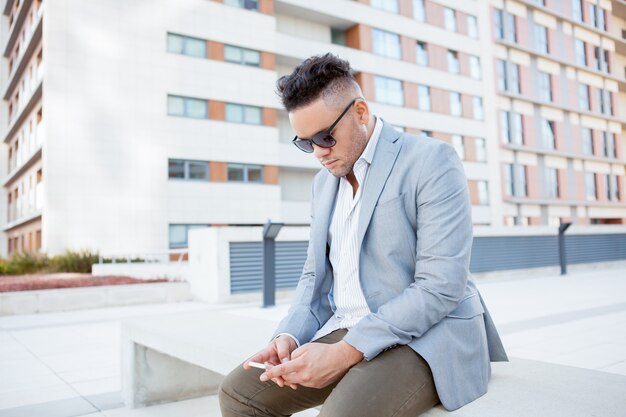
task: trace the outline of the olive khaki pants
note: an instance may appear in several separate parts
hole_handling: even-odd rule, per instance
[[[341,379],[322,389],[318,389],[301,386],[294,390],[287,386],[281,388],[272,381],[260,382],[259,377],[263,371],[259,369],[244,370],[241,365],[235,369],[224,379],[219,389],[219,399],[222,417],[247,416],[254,417],[276,417],[289,416],[300,411],[322,405],[319,417],[416,417],[439,403],[431,371],[425,360],[408,346],[400,345],[385,351],[370,361],[363,360],[351,368]],[[317,343],[335,343],[343,339],[347,329],[340,329],[315,341]]]

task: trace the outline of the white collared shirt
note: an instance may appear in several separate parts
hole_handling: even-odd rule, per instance
[[[358,228],[360,213],[362,192],[381,132],[383,124],[381,119],[377,117],[374,129],[366,147],[354,166],[353,171],[359,185],[357,192],[353,198],[353,188],[345,176],[340,178],[334,209],[328,235],[328,243],[330,247],[329,259],[333,268],[333,296],[336,307],[335,314],[317,331],[312,340],[317,339],[341,328],[351,328],[370,312],[360,284],[359,273],[359,265]]]

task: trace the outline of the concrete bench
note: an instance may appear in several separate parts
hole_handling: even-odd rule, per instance
[[[126,405],[133,408],[215,394],[222,378],[247,357],[263,347],[268,341],[276,325],[276,321],[253,318],[223,312],[193,312],[127,320],[122,323],[122,394]],[[451,414],[440,405],[423,415],[427,417],[503,417],[531,417],[544,416],[557,417],[626,416],[626,376],[572,367],[513,358],[509,363],[492,363],[492,377],[487,394]]]

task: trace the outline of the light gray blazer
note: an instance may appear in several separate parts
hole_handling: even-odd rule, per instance
[[[454,410],[485,394],[491,373],[490,361],[509,361],[489,313],[470,275],[469,268],[472,240],[471,206],[463,166],[453,147],[439,140],[399,132],[385,122],[363,190],[358,231],[360,284],[371,312],[349,331],[344,340],[362,352],[368,361],[392,346],[407,344],[424,358],[431,368],[440,400],[447,410]],[[323,168],[315,177],[312,189],[311,229],[307,257],[290,312],[280,323],[274,335],[285,332],[295,335],[301,343],[309,342],[318,329],[334,314],[333,275],[327,254],[327,236],[339,180]]]

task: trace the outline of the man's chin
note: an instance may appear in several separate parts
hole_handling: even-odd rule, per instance
[[[348,173],[343,171],[346,171],[338,168],[328,168],[326,169],[330,172],[329,173],[336,177],[340,178],[341,177],[345,177],[347,174]]]

